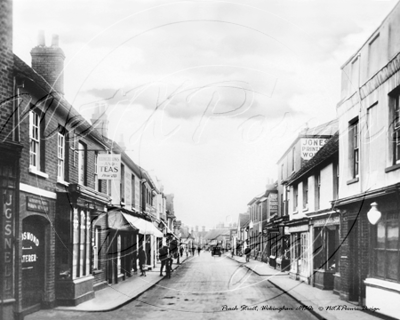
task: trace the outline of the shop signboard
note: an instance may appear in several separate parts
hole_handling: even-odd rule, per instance
[[[119,154],[99,154],[97,157],[97,169],[98,179],[103,180],[120,180],[121,178],[121,155]]]
[[[34,197],[28,196],[26,198],[26,208],[28,211],[32,211],[42,213],[48,213],[49,211],[49,203],[48,201],[38,197]]]

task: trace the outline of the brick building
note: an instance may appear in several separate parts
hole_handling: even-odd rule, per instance
[[[0,297],[1,303],[0,314],[0,318],[5,319],[12,319],[15,301],[18,289],[14,280],[17,275],[16,270],[16,261],[13,257],[18,254],[21,241],[17,231],[19,227],[18,210],[19,212],[19,160],[22,147],[19,142],[18,131],[14,129],[16,119],[14,115],[14,111],[17,107],[14,97],[14,86],[13,65],[14,57],[12,49],[13,26],[12,25],[12,2],[2,0],[0,3],[0,207],[1,212],[0,225],[2,237],[0,239],[0,283],[2,284],[0,288]]]

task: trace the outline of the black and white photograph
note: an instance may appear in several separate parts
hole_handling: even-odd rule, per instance
[[[400,318],[400,0],[0,0],[0,320],[149,320],[168,319],[220,320],[224,319],[391,320]]]

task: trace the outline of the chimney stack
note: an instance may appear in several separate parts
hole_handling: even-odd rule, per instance
[[[53,90],[63,95],[64,93],[64,64],[65,56],[63,50],[59,46],[59,39],[58,35],[52,35],[52,43],[50,47],[47,47],[45,43],[45,36],[44,31],[40,31],[38,37],[38,45],[31,50],[32,62],[32,68],[37,72],[52,86]]]
[[[108,137],[108,129],[109,121],[106,112],[107,108],[107,104],[105,103],[101,103],[103,104],[96,103],[96,107],[95,112],[92,116],[91,122],[94,127],[98,132],[101,136]]]

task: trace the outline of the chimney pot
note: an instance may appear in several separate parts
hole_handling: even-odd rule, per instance
[[[38,34],[38,46],[45,46],[45,34],[44,30],[40,30]]]
[[[54,47],[58,47],[59,45],[59,36],[55,34],[53,35],[52,36],[52,41],[51,46]]]

